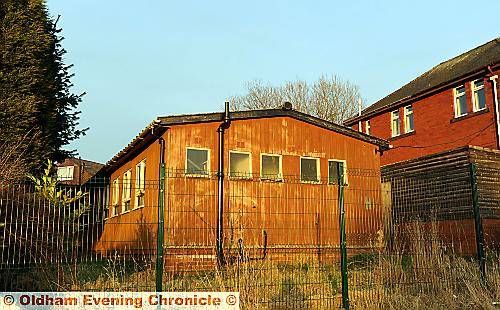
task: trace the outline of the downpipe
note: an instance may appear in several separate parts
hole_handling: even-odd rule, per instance
[[[489,78],[489,80],[493,82],[492,83],[493,92],[495,107],[496,126],[497,132],[497,146],[499,150],[500,148],[500,110],[498,96],[497,83],[498,75],[494,75]],[[492,75],[493,73],[491,67],[488,67],[488,71],[489,70]]]
[[[216,244],[217,260],[218,266],[224,266],[226,262],[223,249],[223,226],[224,204],[224,136],[225,130],[229,128],[231,123],[229,112],[229,102],[225,102],[225,109],[223,122],[219,126],[217,130],[218,134],[218,169],[217,173],[218,181],[218,209],[217,216],[216,239]]]

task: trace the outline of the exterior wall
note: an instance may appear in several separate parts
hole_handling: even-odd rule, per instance
[[[346,160],[347,169],[352,172],[348,180],[348,188],[358,189],[346,192],[347,215],[348,221],[347,234],[355,237],[349,243],[358,248],[372,243],[382,224],[381,208],[365,208],[365,200],[369,199],[374,206],[381,206],[380,174],[366,176],[366,171],[379,171],[380,159],[377,146],[287,117],[276,117],[267,119],[233,120],[225,134],[225,148],[224,157],[226,176],[230,150],[251,152],[253,180],[237,180],[226,177],[224,185],[225,216],[224,220],[225,244],[241,239],[245,245],[255,249],[262,246],[264,229],[268,235],[268,250],[277,254],[286,247],[288,251],[294,248],[301,251],[314,251],[316,245],[334,248],[338,246],[339,237],[337,204],[338,186],[327,184],[328,169],[328,159]],[[171,126],[163,136],[166,142],[165,158],[168,171],[166,183],[165,232],[168,256],[177,262],[194,253],[199,257],[213,258],[217,212],[217,182],[218,142],[217,129],[220,122]],[[158,191],[146,186],[146,201],[148,206],[130,211],[108,219],[96,250],[103,251],[133,247],[139,239],[145,247],[152,248],[156,232]],[[154,143],[112,174],[110,181],[122,176],[126,170],[131,169],[135,181],[135,165],[145,158],[147,159],[146,180],[158,180],[159,143]],[[210,148],[210,177],[185,177],[186,147]],[[285,182],[268,182],[259,180],[261,153],[282,155],[282,171]],[[320,161],[321,184],[306,184],[300,182],[300,156],[319,157]],[[365,170],[365,174],[356,172]]]
[[[384,153],[380,161],[384,165],[419,157],[467,145],[474,145],[494,149],[498,149],[497,143],[492,82],[485,78],[486,110],[476,113],[472,113],[472,94],[470,80],[465,83],[468,108],[468,116],[454,119],[454,100],[453,89],[456,85],[440,92],[411,103],[413,107],[414,123],[414,132],[410,134],[403,134],[398,137],[391,138],[391,110],[375,116],[370,119],[371,135],[389,140],[394,149]],[[401,121],[402,133],[404,133],[404,117],[403,106],[399,108]],[[500,76],[500,69],[494,73]],[[357,123],[351,127],[357,130]],[[363,128],[365,124],[363,119]]]

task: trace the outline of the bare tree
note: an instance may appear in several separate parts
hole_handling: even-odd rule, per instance
[[[247,94],[230,98],[233,110],[263,109],[280,107],[285,102],[292,102],[294,109],[307,113],[332,122],[340,123],[347,118],[358,112],[358,102],[361,97],[359,87],[346,80],[341,79],[335,75],[329,76],[322,75],[318,80],[311,84],[301,80],[291,82],[287,82],[281,86],[264,85],[261,81],[256,80],[247,83]]]

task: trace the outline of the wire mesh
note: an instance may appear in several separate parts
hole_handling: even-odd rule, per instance
[[[257,174],[223,175],[223,266],[217,265],[216,237],[219,188],[219,175],[215,172],[199,175],[187,174],[181,170],[167,169],[165,184],[165,227],[163,289],[167,291],[240,291],[242,306],[249,308],[301,308],[328,309],[340,306],[341,297],[340,248],[338,185],[327,176],[313,181],[303,181],[300,175],[285,175],[278,178],[262,178]],[[58,290],[154,291],[156,274],[159,180],[147,180],[138,188],[135,183],[102,179],[93,179],[81,186],[60,184],[57,188],[70,195],[79,190],[85,193],[84,197],[66,206],[56,205],[48,200],[30,183],[4,181],[0,183],[0,219],[1,253],[0,272],[2,289],[13,291],[28,290],[37,291]],[[344,190],[345,199],[349,294],[352,305],[362,307],[374,302],[381,302],[390,294],[433,294],[444,286],[459,289],[463,282],[464,265],[474,278],[479,271],[473,258],[475,251],[475,235],[471,209],[470,176],[464,169],[451,176],[439,174],[382,177],[377,170],[348,168]],[[496,261],[490,260],[490,270],[494,269]]]

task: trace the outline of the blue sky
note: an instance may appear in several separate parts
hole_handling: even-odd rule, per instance
[[[500,1],[482,2],[481,7],[469,1],[243,1],[171,1],[87,0],[83,1],[47,0],[51,16],[61,15],[59,26],[63,28],[63,46],[68,51],[65,62],[74,64],[74,92],[88,92],[81,105],[81,127],[91,127],[87,135],[72,143],[67,149],[77,149],[82,158],[105,162],[129,143],[134,136],[158,116],[175,114],[217,111],[222,109],[224,100],[231,96],[245,93],[245,82],[256,79],[276,85],[295,79],[314,81],[322,74],[335,74],[358,85],[367,104],[373,103],[438,63],[499,36],[500,29],[495,12],[500,12]]]

